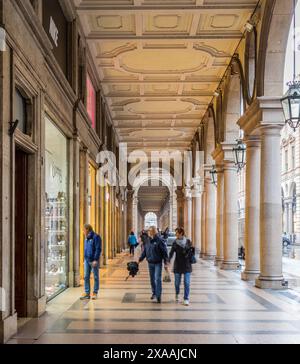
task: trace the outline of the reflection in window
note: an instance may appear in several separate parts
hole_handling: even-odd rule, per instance
[[[14,119],[19,121],[18,125],[18,129],[25,134],[26,134],[27,114],[27,102],[18,89],[16,87],[15,91],[14,104]]]

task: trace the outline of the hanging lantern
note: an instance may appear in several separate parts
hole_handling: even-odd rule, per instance
[[[217,171],[215,166],[212,166],[212,168],[210,172],[209,172],[211,176],[212,182],[217,188]]]
[[[242,170],[245,166],[246,162],[245,163],[246,150],[246,146],[240,138],[237,142],[236,146],[233,149],[234,154],[235,164],[238,170],[238,172]]]
[[[293,81],[288,83],[289,88],[287,92],[281,100],[282,105],[286,124],[287,124],[295,131],[300,125],[300,81],[297,77],[296,58],[297,45],[296,42],[296,0],[293,1],[294,6],[293,27],[293,40],[294,38],[293,47]]]
[[[300,81],[293,81],[288,84],[289,88],[287,92],[281,100],[282,103],[285,120],[286,123],[295,131],[300,125]]]

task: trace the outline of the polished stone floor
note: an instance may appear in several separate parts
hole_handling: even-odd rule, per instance
[[[8,343],[31,343],[42,344],[61,343],[82,344],[86,343],[103,344],[159,344],[174,343],[181,344],[222,343],[234,344],[253,343],[300,343],[300,293],[296,288],[278,292],[264,291],[254,288],[253,284],[240,281],[240,273],[220,271],[210,262],[199,261],[195,267],[192,278],[191,305],[187,307],[175,302],[173,283],[164,283],[162,305],[151,303],[147,264],[143,262],[141,271],[138,276],[125,282],[126,264],[129,259],[128,255],[121,255],[110,263],[108,269],[101,269],[101,295],[97,301],[82,302],[78,299],[83,289],[69,289],[48,304],[47,312],[41,318],[20,322],[19,333]],[[294,279],[298,278],[288,274],[287,278]]]

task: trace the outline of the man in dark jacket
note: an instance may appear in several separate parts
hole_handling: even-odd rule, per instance
[[[83,300],[91,298],[90,293],[90,279],[91,271],[93,271],[94,277],[94,288],[92,298],[94,301],[97,297],[99,289],[99,277],[100,259],[102,248],[102,241],[100,236],[94,232],[92,226],[87,223],[84,227],[84,234],[86,238],[84,244],[84,282],[85,292],[81,298]]]
[[[152,290],[152,295],[151,300],[154,300],[156,298],[158,303],[161,303],[162,285],[162,262],[164,261],[166,271],[168,268],[168,253],[166,244],[158,234],[156,227],[151,227],[149,230],[150,239],[145,245],[141,256],[138,262],[142,262],[146,258],[148,263],[149,269],[150,279]]]

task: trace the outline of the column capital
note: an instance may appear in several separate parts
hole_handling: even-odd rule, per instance
[[[188,201],[192,199],[192,190],[191,188],[187,188],[186,190],[185,188],[184,195],[186,200]]]
[[[255,134],[259,134],[259,130],[261,127],[268,128],[276,127],[281,129],[284,125],[284,116],[280,97],[268,97],[264,96],[257,98],[245,113],[239,120],[237,124],[244,130],[246,136]]]
[[[260,135],[249,135],[245,137],[243,141],[247,146],[247,148],[258,147],[262,146],[261,145],[261,139]]]
[[[212,156],[216,162],[216,167],[217,167],[222,170],[225,164],[233,164],[235,163],[234,158],[234,154],[233,149],[236,145],[232,143],[224,142],[223,142],[218,145],[216,149],[212,154]]]
[[[193,197],[200,197],[204,190],[204,186],[203,179],[198,178],[194,178],[196,179],[193,179],[193,187],[192,191]]]

